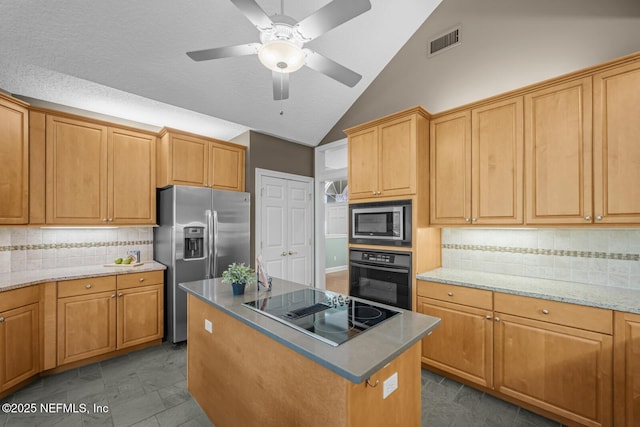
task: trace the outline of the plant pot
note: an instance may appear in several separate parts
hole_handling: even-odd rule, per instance
[[[244,283],[232,283],[233,295],[240,295],[244,294],[246,284]]]

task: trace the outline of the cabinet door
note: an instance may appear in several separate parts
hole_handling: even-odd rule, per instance
[[[155,224],[155,214],[156,210],[155,197],[155,137],[151,135],[114,128],[109,128],[108,137],[108,167],[109,175],[108,180],[109,222],[116,224]]]
[[[209,162],[209,148],[210,142],[206,140],[184,135],[167,134],[170,139],[169,150],[169,183],[175,185],[208,186]]]
[[[53,116],[47,116],[46,153],[46,224],[102,224],[107,221],[107,128],[97,124]]]
[[[27,224],[29,219],[28,207],[29,187],[29,153],[28,110],[20,105],[0,97],[0,201],[0,224]]]
[[[71,362],[110,352],[116,350],[116,300],[114,292],[104,292],[58,299],[58,366]]]
[[[379,190],[381,196],[411,195],[416,193],[417,137],[416,120],[415,116],[398,119],[378,126],[379,148]]]
[[[627,313],[615,312],[615,328],[614,337],[615,341],[614,358],[614,403],[614,425],[621,427],[634,427],[640,425],[640,315]]]
[[[234,147],[222,144],[212,143],[210,147],[211,154],[210,167],[211,171],[209,181],[211,187],[224,190],[239,191],[244,191],[245,161],[245,150],[241,147]]]
[[[630,64],[603,72],[594,75],[594,213],[596,222],[609,223],[640,223],[640,149],[640,144],[638,140],[640,133],[640,62]]]
[[[592,88],[591,77],[554,86],[525,95],[525,159],[526,179],[526,223],[531,224],[571,224],[592,222]]]
[[[523,161],[524,141],[523,118],[523,98],[518,98],[500,102],[472,110],[472,224],[523,224]]]
[[[430,126],[430,148],[431,224],[463,224],[470,223],[471,219],[471,118],[470,111],[463,111],[432,120]]]
[[[379,191],[378,182],[379,160],[378,145],[378,132],[377,128],[371,128],[351,135],[348,140],[348,167],[349,199],[357,199],[375,197]]]
[[[491,388],[493,374],[492,370],[493,360],[493,321],[492,312],[484,309],[449,303],[426,298],[419,298],[419,312],[442,319],[440,326],[422,340],[422,362],[477,384]]]
[[[518,317],[496,312],[495,333],[495,373],[494,378],[496,391],[569,419],[586,426],[611,426],[612,404],[612,336]]]
[[[163,296],[163,285],[148,286],[133,288],[118,291],[117,312],[117,349],[121,349],[157,339],[163,338],[164,307]]]
[[[0,313],[0,390],[5,390],[21,382],[38,373],[40,364],[39,347],[39,311],[37,302],[22,307]]]

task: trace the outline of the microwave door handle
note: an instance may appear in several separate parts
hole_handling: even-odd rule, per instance
[[[409,270],[408,269],[400,268],[391,268],[378,266],[374,265],[357,263],[358,262],[351,262],[351,265],[357,267],[366,268],[375,270],[391,272],[402,273],[408,274]]]

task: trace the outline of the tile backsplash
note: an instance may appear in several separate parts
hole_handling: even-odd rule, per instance
[[[140,250],[142,262],[153,260],[153,227],[127,227],[108,229],[64,229],[42,228],[0,228],[0,273],[15,272],[82,265],[95,265],[111,263],[118,257],[124,257],[128,250]]]
[[[490,229],[444,228],[442,232],[442,267],[561,280],[625,288],[640,289],[640,229]]]

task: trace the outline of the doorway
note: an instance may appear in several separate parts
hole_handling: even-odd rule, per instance
[[[348,294],[348,193],[347,170],[347,139],[324,145],[316,148],[315,163],[316,189],[316,286],[322,288],[344,294]]]

